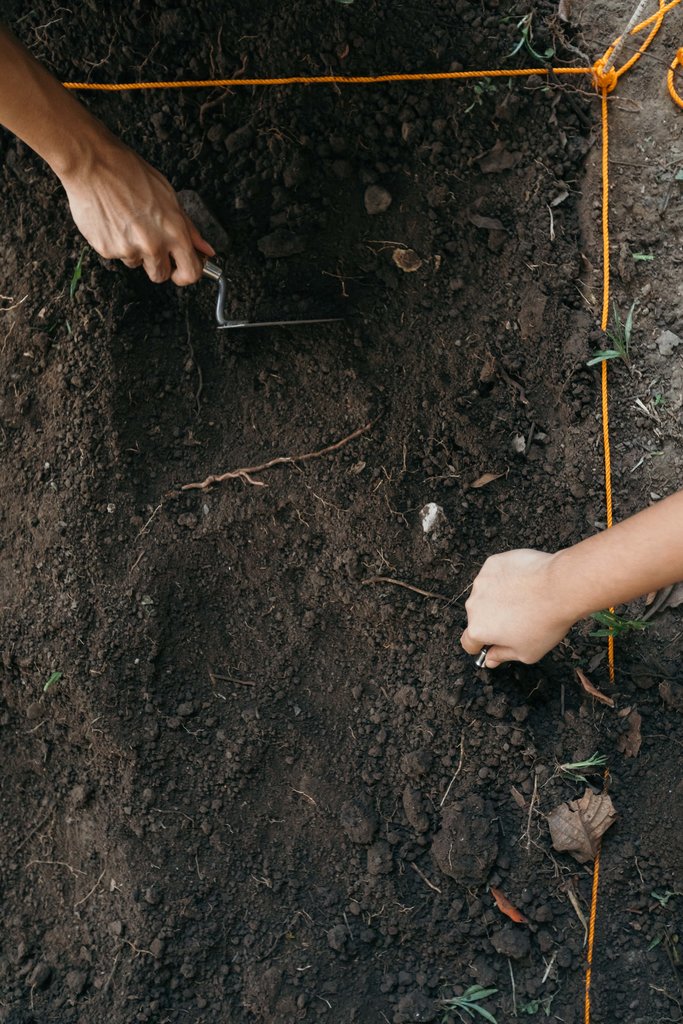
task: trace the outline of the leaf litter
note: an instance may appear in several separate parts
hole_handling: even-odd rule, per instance
[[[548,822],[553,848],[559,852],[568,852],[581,864],[595,859],[599,849],[602,836],[615,821],[617,816],[612,800],[606,793],[598,794],[588,787],[580,799],[560,804],[548,814]]]

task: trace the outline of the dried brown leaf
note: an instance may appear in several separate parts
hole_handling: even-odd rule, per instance
[[[561,804],[548,814],[548,821],[553,847],[559,852],[567,851],[580,863],[594,860],[599,848],[601,837],[616,819],[616,812],[610,797],[606,794],[597,794],[588,788],[580,799]]]
[[[405,273],[413,273],[420,269],[423,263],[421,259],[414,250],[410,249],[397,248],[393,250],[392,259],[395,265]]]
[[[494,899],[499,910],[516,923],[528,923],[524,916],[507,898],[500,889],[490,886],[490,892]]]
[[[474,481],[470,486],[474,489],[481,488],[505,475],[502,473],[485,473]]]
[[[586,692],[599,701],[611,707],[615,707],[615,703],[613,699],[596,688],[581,669],[577,668],[575,670],[580,683],[585,692]]]
[[[636,757],[639,753],[642,743],[641,729],[642,717],[638,711],[634,709],[626,709],[628,716],[628,730],[619,736],[617,745],[617,749],[627,757]]]

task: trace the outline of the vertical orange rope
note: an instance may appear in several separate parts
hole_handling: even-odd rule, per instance
[[[603,299],[601,325],[603,332],[607,329],[609,318],[610,280],[609,196],[609,136],[608,113],[608,87],[604,84],[601,89],[602,135],[602,223],[603,245]],[[607,527],[611,528],[613,524],[613,514],[611,472],[611,453],[609,429],[608,378],[608,362],[603,361],[601,378],[604,467]],[[610,679],[613,683],[615,676],[614,657],[614,639],[611,635],[608,640],[608,655]]]
[[[591,1016],[591,1000],[590,996],[591,990],[592,967],[596,916],[601,852],[600,846],[594,861],[590,914],[589,919],[587,950],[587,962],[585,982],[584,1024],[590,1024]]]
[[[601,87],[602,141],[602,224],[603,246],[603,299],[601,325],[603,331],[607,329],[609,318],[610,280],[609,194],[609,136],[608,113],[608,86],[605,82]],[[598,900],[601,850],[600,844],[594,862],[586,960],[584,1016],[584,1024],[591,1024],[591,991],[595,930]],[[609,414],[608,369],[607,362],[603,361],[601,369],[601,385],[606,515],[607,529],[613,526],[613,512],[611,474],[611,453],[609,429]],[[615,676],[614,657],[614,639],[611,635],[608,639],[608,654],[610,679],[613,683]]]

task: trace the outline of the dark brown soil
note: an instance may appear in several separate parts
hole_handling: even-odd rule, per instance
[[[464,594],[487,554],[522,545],[549,549],[574,542],[603,522],[598,378],[584,363],[599,338],[584,296],[599,288],[594,163],[598,108],[589,94],[538,79],[489,86],[425,84],[93,95],[89,105],[179,188],[196,190],[229,235],[222,256],[232,278],[231,313],[261,319],[271,316],[344,315],[342,324],[263,331],[217,332],[212,284],[178,292],[85,254],[82,279],[73,300],[68,287],[81,247],[56,181],[23,146],[5,137],[0,286],[0,739],[2,744],[0,1020],[5,1022],[397,1022],[449,1019],[441,1002],[476,983],[497,990],[484,1004],[500,1023],[519,1018],[583,1021],[584,931],[567,893],[587,915],[593,868],[553,853],[544,814],[586,788],[558,774],[557,765],[601,751],[620,819],[605,839],[593,990],[594,1022],[680,1020],[680,892],[683,892],[680,616],[620,645],[616,711],[581,696],[573,668],[580,664],[609,691],[602,642],[589,638],[590,624],[574,629],[567,645],[536,666],[476,671],[457,642],[464,623]],[[446,70],[501,65],[518,40],[525,7],[479,2],[235,4],[219,15],[214,4],[193,4],[192,13],[162,1],[99,14],[95,3],[26,13],[15,3],[14,30],[63,80]],[[615,506],[620,516],[647,502],[652,479],[629,471],[648,423],[633,420],[633,379],[614,371]],[[317,450],[371,423],[365,433],[326,456],[199,491],[180,490],[207,475]],[[535,46],[558,48],[558,60],[575,64],[562,40],[553,4],[532,6]],[[683,311],[665,307],[666,279],[650,327],[683,331]],[[489,886],[498,886],[529,921],[513,925],[495,907]],[[638,758],[625,757],[623,738],[638,707],[643,742]],[[369,216],[366,189],[380,186],[392,197],[389,210]],[[392,252],[413,249],[423,262],[405,274],[392,260]],[[429,536],[419,510],[434,501],[444,510]],[[672,450],[681,425],[663,416],[659,439]],[[576,30],[562,26],[565,44],[582,45]],[[659,368],[663,394],[674,360]],[[500,475],[484,487],[472,486],[485,473]],[[414,585],[430,597],[376,578]]]

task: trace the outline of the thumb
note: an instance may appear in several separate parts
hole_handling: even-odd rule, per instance
[[[495,669],[500,665],[512,661],[518,661],[520,656],[512,649],[508,647],[497,645],[493,645],[486,654],[485,668],[490,669]]]

